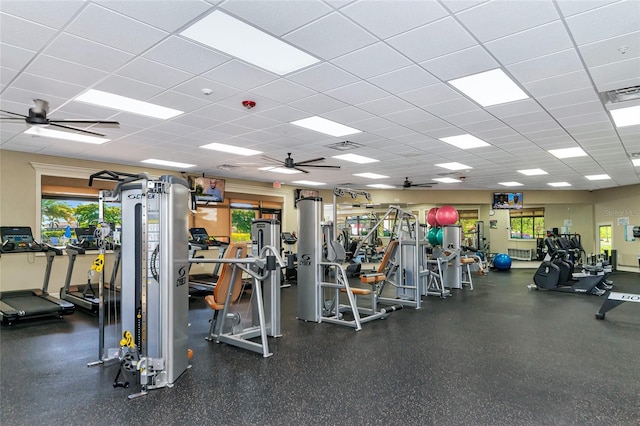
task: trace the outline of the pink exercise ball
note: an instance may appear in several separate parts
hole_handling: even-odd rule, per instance
[[[455,224],[458,221],[459,217],[458,211],[452,206],[444,206],[439,208],[436,214],[436,221],[442,226]]]
[[[429,210],[427,214],[427,222],[429,226],[435,227],[439,226],[439,224],[436,218],[437,213],[439,209],[435,207]]]

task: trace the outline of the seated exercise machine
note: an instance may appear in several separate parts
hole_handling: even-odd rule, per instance
[[[205,302],[214,311],[207,340],[230,345],[262,354],[264,358],[271,356],[267,336],[280,337],[281,312],[280,301],[280,270],[286,265],[280,256],[280,223],[273,219],[259,219],[252,222],[252,255],[248,257],[246,243],[232,242],[221,259],[203,259],[205,263],[222,264],[222,270],[213,294],[205,297]],[[241,299],[245,289],[244,273],[253,279],[250,302],[244,305],[246,313],[240,313]]]
[[[296,254],[293,251],[293,246],[297,243],[298,239],[293,233],[287,232],[282,232],[281,238],[283,243],[287,245],[287,250],[283,253],[286,264],[284,278],[285,282],[295,282],[297,279],[297,270],[296,266],[297,258]]]
[[[607,289],[612,288],[606,282],[608,274],[599,275],[597,267],[590,273],[573,274],[573,266],[565,259],[566,251],[556,247],[554,243],[550,237],[546,237],[544,242],[547,248],[547,253],[545,259],[536,271],[533,278],[535,285],[530,288],[576,293],[592,294],[600,296],[606,293]]]
[[[362,323],[388,317],[392,311],[399,309],[402,305],[397,304],[382,308],[378,306],[380,289],[386,277],[382,272],[362,277],[361,283],[372,285],[374,289],[366,288],[355,288],[351,286],[343,264],[346,259],[346,253],[343,247],[333,236],[333,224],[320,225],[322,198],[305,198],[298,201],[298,220],[300,232],[298,243],[298,319],[305,321],[327,322],[352,327],[357,331],[361,330]],[[370,308],[359,306],[357,296],[366,296],[371,298]],[[348,303],[340,304],[340,295],[345,293]],[[353,318],[348,320],[345,314]]]
[[[229,244],[217,240],[213,237],[209,235],[205,228],[198,227],[189,229],[190,238],[189,241],[189,259],[204,259],[204,256],[196,256],[197,251],[216,249],[218,250],[218,258],[222,258]],[[189,274],[189,292],[190,296],[208,295],[212,293],[215,286],[215,282],[219,279],[219,274],[220,264],[216,264],[211,273],[207,273]],[[189,271],[193,264],[198,262],[189,262]]]
[[[0,230],[0,238],[2,242],[0,252],[4,254],[12,253],[29,255],[34,256],[38,253],[44,252],[46,259],[46,267],[42,289],[13,290],[0,292],[0,320],[10,325],[19,320],[28,319],[38,317],[52,316],[60,318],[64,315],[73,314],[75,309],[73,304],[52,296],[48,292],[48,288],[52,266],[55,256],[63,254],[61,250],[53,247],[35,242],[30,227],[16,226],[2,226]]]

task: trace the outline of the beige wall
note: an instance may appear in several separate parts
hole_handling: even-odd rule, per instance
[[[640,185],[594,191],[524,191],[524,201],[528,207],[545,207],[545,221],[547,228],[563,226],[565,218],[573,221],[571,231],[582,234],[584,248],[588,253],[596,251],[595,231],[598,223],[603,222],[613,223],[614,248],[618,250],[618,263],[622,269],[638,271],[637,257],[640,253],[640,238],[633,242],[624,241],[624,228],[616,224],[619,217],[629,217],[630,224],[640,225]],[[39,228],[37,209],[38,201],[36,172],[31,162],[83,168],[94,171],[109,170],[137,173],[145,171],[154,175],[175,174],[167,171],[101,162],[96,162],[10,151],[0,150],[0,224],[30,226],[35,230]],[[375,203],[388,203],[405,204],[409,210],[419,210],[421,220],[428,209],[435,206],[450,205],[460,208],[478,208],[480,212],[479,218],[485,222],[485,231],[490,241],[492,252],[504,252],[508,248],[528,248],[534,243],[508,240],[508,212],[497,210],[495,216],[489,216],[490,204],[493,191],[449,191],[436,189],[427,191],[413,190],[391,191],[370,191]],[[45,264],[44,256],[29,254],[5,254],[0,257],[0,290],[7,290],[41,287]],[[227,189],[234,192],[271,195],[281,197],[284,201],[282,230],[297,231],[297,211],[293,206],[293,187],[284,185],[281,189],[273,189],[271,184],[238,180],[227,179]],[[55,293],[63,281],[67,265],[66,258],[57,259],[54,263],[50,289]],[[77,260],[74,281],[82,282],[92,260],[87,256]],[[332,203],[332,191],[320,191],[325,203]],[[498,229],[489,230],[489,222],[492,218],[498,220]]]

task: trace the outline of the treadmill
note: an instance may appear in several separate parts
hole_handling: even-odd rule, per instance
[[[218,258],[222,258],[229,244],[221,242],[210,236],[205,228],[189,228],[190,237],[189,246],[190,258],[196,259],[195,253],[199,250],[208,250],[216,246],[219,250]],[[221,264],[216,264],[212,273],[189,274],[189,278],[190,296],[211,294],[219,277],[219,271]]]
[[[32,232],[30,227],[10,226],[6,227],[2,226],[0,230],[0,238],[2,242],[0,252],[4,254],[13,253],[17,254],[45,252],[46,260],[46,267],[42,289],[17,290],[0,292],[0,321],[10,325],[19,320],[41,317],[54,316],[60,318],[64,315],[74,314],[75,308],[73,304],[49,295],[48,288],[52,266],[55,256],[63,254],[61,250],[51,246],[38,244],[34,241]]]
[[[89,275],[86,284],[71,285],[74,266],[77,256],[86,254],[86,250],[82,247],[74,245],[67,245],[66,250],[68,258],[68,266],[64,286],[60,290],[60,298],[72,303],[77,307],[89,310],[93,313],[98,313],[99,309],[99,283],[92,283]],[[115,307],[120,301],[120,291],[115,285],[121,258],[121,247],[118,245],[113,248],[115,257],[111,277],[109,283],[104,283],[104,290],[103,294],[105,306],[111,306]],[[111,288],[112,284],[115,287]]]

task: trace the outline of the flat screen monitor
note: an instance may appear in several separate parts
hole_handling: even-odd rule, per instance
[[[194,193],[194,200],[197,205],[205,205],[211,203],[224,202],[226,181],[223,179],[200,177],[192,178],[191,186]]]
[[[493,198],[492,209],[523,209],[523,192],[497,192],[493,194]]]

